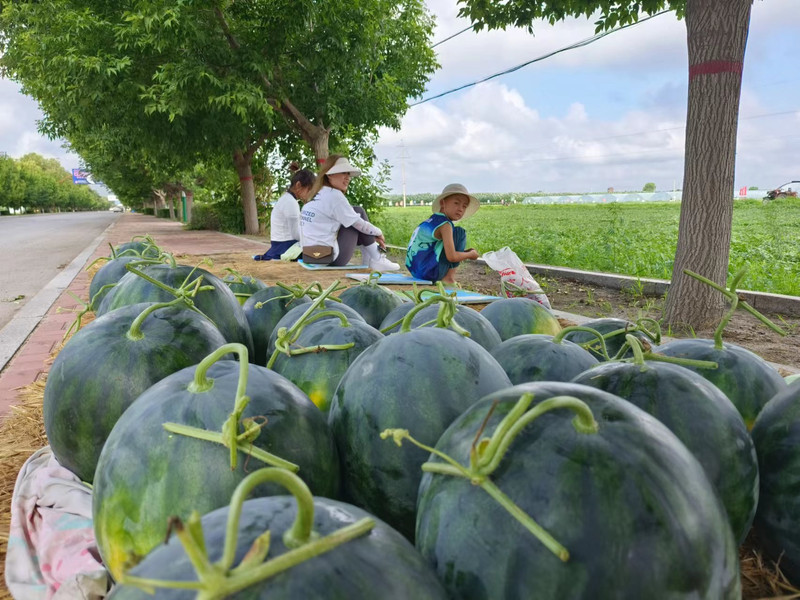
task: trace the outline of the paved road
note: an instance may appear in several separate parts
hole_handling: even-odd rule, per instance
[[[119,213],[103,212],[80,212],[0,217],[0,255],[2,262],[0,269],[0,329],[13,319],[16,312],[79,254],[91,242],[111,224],[119,218]]]

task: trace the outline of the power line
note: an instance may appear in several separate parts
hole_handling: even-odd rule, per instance
[[[435,47],[448,41],[474,28],[471,25],[463,29],[438,42],[434,43],[430,48],[435,48]]]
[[[424,103],[476,85],[490,80],[516,71],[536,62],[539,62],[563,52],[585,46],[611,34],[644,22],[671,11],[665,10],[632,23],[604,32],[595,35],[591,37],[530,60],[500,72],[496,73],[484,78],[449,90],[421,100],[415,103],[410,104],[409,107],[417,106]]]

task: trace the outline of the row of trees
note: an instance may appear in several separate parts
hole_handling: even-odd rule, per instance
[[[332,151],[343,151],[367,170],[374,165],[371,143],[379,126],[398,126],[409,97],[419,96],[436,65],[430,43],[432,23],[422,0],[295,0],[291,2],[198,2],[166,0],[109,1],[105,0],[22,0],[4,3],[0,19],[0,64],[3,74],[21,83],[24,92],[37,100],[45,114],[41,129],[50,136],[66,138],[96,178],[103,181],[125,204],[132,206],[184,192],[217,200],[230,196],[232,187],[240,197],[246,233],[258,233],[257,197],[268,185],[286,178],[285,166],[291,159],[312,166]]]
[[[37,154],[30,153],[17,160],[0,154],[0,214],[13,211],[38,212],[103,210],[109,207],[108,201],[86,185],[74,185],[71,173],[64,169],[57,160],[45,158]]]

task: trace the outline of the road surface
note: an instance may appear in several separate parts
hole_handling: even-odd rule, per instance
[[[0,216],[0,255],[2,262],[0,269],[0,330],[13,319],[16,312],[90,244],[99,234],[120,217],[120,213],[104,212],[79,212],[12,216]]]

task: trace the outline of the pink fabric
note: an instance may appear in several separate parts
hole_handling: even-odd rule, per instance
[[[6,562],[6,584],[16,600],[46,600],[66,598],[103,598],[108,584],[108,575],[99,557],[92,524],[91,489],[80,481],[74,474],[60,465],[47,447],[38,451],[26,461],[18,475],[12,499],[10,532]]]

